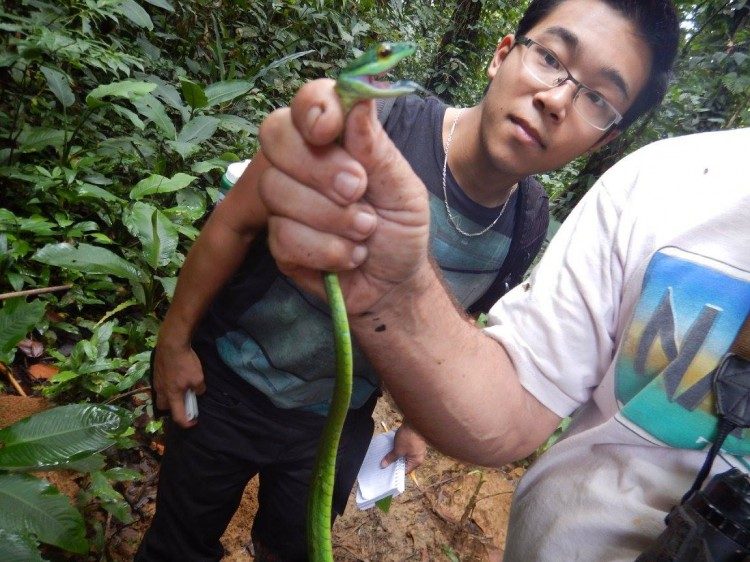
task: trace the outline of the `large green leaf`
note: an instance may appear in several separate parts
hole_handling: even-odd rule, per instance
[[[53,93],[64,107],[70,107],[75,101],[75,97],[73,92],[68,83],[68,77],[59,71],[45,66],[41,66],[40,69],[47,81],[48,86]]]
[[[253,135],[257,135],[258,131],[258,126],[244,118],[236,115],[228,114],[217,114],[215,115],[220,121],[219,127],[230,132],[238,132],[245,131]]]
[[[129,213],[124,217],[124,223],[130,232],[139,239],[142,245],[146,260],[153,269],[167,264],[172,258],[178,246],[179,237],[177,228],[163,213],[152,206],[142,202],[136,202]]]
[[[133,103],[139,113],[154,123],[155,127],[169,139],[176,139],[176,130],[172,121],[169,117],[163,104],[156,98],[149,94],[133,101]]]
[[[65,144],[66,134],[64,130],[44,128],[27,127],[21,131],[16,140],[22,152],[32,152],[42,150],[49,146],[59,149]]]
[[[7,562],[44,562],[37,548],[37,542],[31,535],[20,533],[12,533],[0,528],[0,560]]]
[[[187,79],[182,78],[181,81],[181,88],[184,99],[189,106],[194,109],[198,109],[206,106],[208,102],[207,96],[202,88],[197,84]]]
[[[166,10],[170,12],[174,12],[174,8],[173,7],[170,3],[165,0],[144,0],[148,3]]]
[[[45,303],[39,299],[28,303],[22,298],[14,298],[6,301],[0,311],[0,360],[11,362],[16,344],[22,339],[36,326],[40,324],[45,312]]]
[[[107,190],[98,186],[88,183],[80,181],[76,181],[76,192],[78,196],[92,198],[101,199],[107,201],[123,201],[119,197]]]
[[[62,464],[58,468],[61,470],[70,470],[80,472],[92,472],[103,469],[105,465],[105,457],[99,452],[88,457]]]
[[[80,403],[61,406],[32,415],[0,431],[0,470],[17,471],[39,470],[54,468],[89,456],[105,449],[114,443],[113,436],[120,435],[130,424],[130,415],[126,410],[112,406],[97,405]]]
[[[200,150],[200,145],[195,143],[189,143],[174,141],[167,141],[167,145],[169,146],[176,152],[185,160],[186,160],[193,154]]]
[[[308,50],[304,51],[290,54],[278,59],[262,69],[255,75],[251,78],[250,82],[255,83],[257,79],[261,77],[266,74],[270,70],[276,68],[290,61],[295,59],[300,58],[308,54],[315,52],[314,50]]]
[[[175,289],[177,281],[177,277],[156,277],[160,282],[168,298],[171,300],[174,294]]]
[[[99,107],[105,104],[102,98],[109,97],[123,98],[132,100],[148,94],[155,89],[157,85],[149,82],[130,80],[126,80],[98,86],[90,92],[86,98],[86,102],[89,107]]]
[[[197,177],[182,173],[177,173],[171,178],[167,178],[158,174],[154,174],[138,182],[130,192],[130,199],[137,200],[147,195],[168,193],[181,190],[191,184]]]
[[[115,112],[129,120],[137,129],[141,130],[145,129],[145,123],[140,119],[136,113],[127,108],[117,104],[112,103],[109,107]]]
[[[132,263],[104,248],[87,244],[80,244],[76,247],[68,243],[59,243],[57,244],[49,244],[40,249],[31,258],[35,260],[50,265],[66,268],[85,273],[107,274],[126,279],[139,284],[142,279],[142,272]]]
[[[197,116],[187,122],[183,127],[176,140],[181,143],[200,143],[212,137],[219,125],[219,119],[211,116]]]
[[[218,82],[210,85],[205,89],[205,94],[207,98],[207,106],[209,107],[229,101],[244,94],[250,90],[253,86],[251,82],[238,80],[231,80]]]
[[[121,0],[119,5],[115,9],[133,23],[139,27],[151,30],[153,29],[153,23],[147,11],[133,0]]]
[[[10,533],[29,534],[35,536],[42,542],[56,546],[75,553],[84,554],[88,552],[89,546],[85,538],[85,529],[83,517],[58,490],[44,480],[21,474],[0,474],[0,528]]]

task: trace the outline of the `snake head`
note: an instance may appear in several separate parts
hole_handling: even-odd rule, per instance
[[[377,76],[388,71],[404,58],[413,54],[416,50],[416,44],[409,42],[383,42],[368,50],[342,70],[337,80],[337,89],[342,99],[352,100],[382,97],[393,97],[411,93],[414,89],[409,82],[401,82],[394,84],[376,79]]]

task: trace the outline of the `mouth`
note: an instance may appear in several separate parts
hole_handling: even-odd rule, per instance
[[[525,134],[528,137],[532,140],[542,148],[546,148],[546,144],[542,141],[541,136],[537,130],[526,121],[520,118],[514,116],[510,116],[510,120],[521,129]]]
[[[370,86],[377,89],[381,89],[385,90],[390,89],[392,83],[387,81],[377,79],[384,77],[385,73],[375,75],[363,75],[354,77],[354,79]]]

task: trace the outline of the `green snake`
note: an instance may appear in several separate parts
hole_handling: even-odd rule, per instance
[[[337,275],[327,271],[323,276],[332,319],[336,362],[336,379],[328,416],[320,441],[311,484],[307,518],[308,551],[311,562],[333,562],[333,555],[331,537],[332,502],[337,451],[342,430],[350,404],[353,380],[353,366],[351,338],[344,299]],[[337,78],[335,88],[346,114],[357,101],[375,98],[400,96],[413,92],[418,86],[410,81],[401,81],[391,84],[375,80],[375,76],[390,69],[403,58],[416,52],[412,43],[382,43],[363,54],[344,69]]]

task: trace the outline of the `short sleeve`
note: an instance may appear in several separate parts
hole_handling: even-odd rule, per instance
[[[503,344],[515,365],[521,384],[547,407],[561,417],[568,416],[580,405],[588,400],[610,365],[616,348],[615,335],[623,276],[623,264],[618,253],[617,237],[623,207],[627,199],[627,193],[637,177],[630,162],[623,161],[606,173],[581,201],[561,227],[531,276],[492,307],[488,316],[487,334]]]

